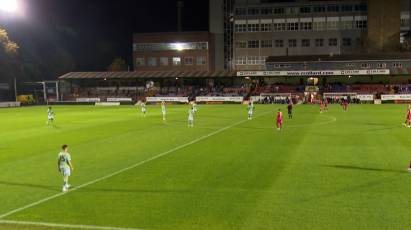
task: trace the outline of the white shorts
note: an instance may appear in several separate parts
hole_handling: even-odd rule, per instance
[[[48,120],[54,120],[54,116],[48,116]]]
[[[67,167],[62,167],[64,168],[60,168],[60,170],[61,174],[65,177],[67,177],[71,175],[71,169]]]

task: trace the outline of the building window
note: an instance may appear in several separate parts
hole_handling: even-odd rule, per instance
[[[318,5],[313,7],[313,11],[317,13],[321,13],[326,11],[326,7],[322,5]]]
[[[285,31],[286,29],[286,23],[274,23],[273,26],[273,30],[276,31]]]
[[[272,15],[273,13],[273,9],[271,8],[261,8],[261,15]]]
[[[292,23],[287,23],[287,30],[290,31],[298,31],[299,27],[299,23],[297,22],[290,22]]]
[[[258,15],[259,13],[259,8],[253,8],[255,7],[251,8],[248,8],[248,15]]]
[[[338,30],[338,21],[328,21],[327,24],[327,30]]]
[[[235,27],[235,32],[247,32],[247,25],[245,24],[236,24]]]
[[[239,65],[246,65],[247,63],[247,58],[244,56],[240,56],[236,58],[236,64]]]
[[[382,68],[386,68],[387,64],[386,66],[386,63],[377,63],[377,68],[382,69]]]
[[[338,39],[336,38],[330,38],[329,41],[329,46],[333,47],[338,46]]]
[[[353,21],[341,21],[341,29],[345,30],[349,30],[353,29]]]
[[[318,31],[322,31],[326,29],[326,22],[313,22],[313,30]]]
[[[299,8],[297,7],[287,7],[286,9],[286,13],[287,15],[291,15],[298,14],[299,12]]]
[[[275,40],[275,47],[279,48],[284,47],[284,41],[282,40]]]
[[[318,38],[316,39],[315,40],[315,46],[318,47],[323,47],[324,45],[324,39]]]
[[[300,30],[307,31],[312,30],[312,22],[304,22],[300,23]]]
[[[259,48],[259,40],[249,40],[248,42],[248,46],[246,47],[251,48]]]
[[[279,15],[284,15],[285,13],[285,9],[281,7],[277,7],[279,8],[274,8],[274,14]]]
[[[236,8],[235,10],[235,14],[238,15],[246,15],[247,13],[247,12],[246,8]]]
[[[355,10],[356,11],[366,12],[367,10],[367,5],[365,4],[358,4],[354,6]]]
[[[300,13],[304,14],[305,13],[310,13],[311,11],[311,7],[309,6],[303,6],[305,7],[300,7]]]
[[[400,63],[396,62],[398,63],[393,63],[393,68],[403,68],[402,63]]]
[[[301,46],[304,47],[310,47],[310,39],[302,39],[301,42]]]
[[[288,42],[288,47],[297,47],[297,40],[295,39],[289,39]]]
[[[272,46],[272,40],[261,40],[261,48],[271,48]]]
[[[328,5],[327,7],[327,11],[330,12],[339,12],[339,6],[337,5]]]
[[[137,57],[139,58],[136,58],[136,66],[145,66],[145,58],[141,57]]]
[[[247,64],[250,65],[255,65],[259,64],[259,57],[257,56],[248,56],[247,60]]]
[[[344,12],[352,12],[353,10],[353,5],[342,5],[341,7],[341,11]]]
[[[261,25],[261,29],[260,27],[261,31],[262,32],[271,32],[271,28],[272,24],[268,23],[264,23],[262,24]]]
[[[181,57],[174,57],[172,58],[173,64],[173,66],[180,66],[181,64]]]
[[[343,46],[347,46],[346,47],[353,45],[352,44],[351,38],[343,38]]]
[[[160,57],[160,65],[163,66],[168,66],[169,65],[169,61],[168,57]]]
[[[348,68],[353,68],[356,66],[352,63],[347,63],[346,66]]]
[[[366,69],[368,69],[372,66],[368,63],[361,63],[361,68]]]
[[[358,20],[360,21],[356,21],[356,29],[362,30],[366,30],[367,28],[367,21],[365,20]]]
[[[247,48],[247,42],[245,41],[236,41],[235,43],[235,47],[238,48]]]
[[[157,58],[155,57],[150,57],[149,56],[147,65],[151,67],[153,67],[157,66]]]
[[[184,57],[184,64],[187,65],[193,65],[193,57]]]
[[[259,24],[253,24],[255,23],[251,24],[248,24],[248,32],[258,32],[259,30]]]
[[[265,56],[260,56],[259,63],[261,65],[265,65],[265,64],[267,57]]]
[[[196,60],[196,64],[199,65],[206,65],[206,57],[202,56],[197,56]]]

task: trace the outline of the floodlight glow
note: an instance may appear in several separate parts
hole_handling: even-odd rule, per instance
[[[179,51],[182,51],[184,49],[184,45],[181,43],[175,43],[174,46],[175,44],[175,49]]]
[[[11,12],[16,12],[18,8],[17,0],[0,0],[0,10],[3,11],[13,13]]]

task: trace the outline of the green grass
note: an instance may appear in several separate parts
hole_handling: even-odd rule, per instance
[[[296,106],[293,120],[285,119],[283,132],[275,131],[275,112],[281,105],[257,105],[254,120],[246,121],[246,106],[234,105],[199,106],[194,129],[186,126],[188,106],[168,106],[168,124],[162,124],[159,106],[148,106],[148,117],[143,117],[138,109],[133,107],[55,106],[56,118],[55,127],[46,127],[46,107],[31,107],[0,110],[0,215],[56,194],[61,191],[61,177],[57,171],[56,158],[62,144],[69,144],[75,168],[70,183],[79,186],[198,139],[198,141],[134,168],[67,194],[5,217],[6,220],[151,229],[407,229],[411,224],[411,175],[406,170],[411,157],[410,130],[401,125],[405,116],[406,106],[390,105],[352,105],[349,112],[343,112],[339,106],[331,106],[329,113],[320,114],[317,106]],[[0,224],[0,229],[53,229],[48,227]]]

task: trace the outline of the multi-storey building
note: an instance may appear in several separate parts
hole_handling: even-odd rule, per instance
[[[222,17],[210,17],[210,28],[217,34],[214,20],[221,20],[220,26],[224,25],[223,31],[232,35],[224,35],[224,54],[226,67],[238,70],[265,70],[265,59],[270,56],[323,55],[348,55],[358,53],[391,50],[400,43],[400,30],[405,35],[410,29],[410,23],[409,0],[395,1],[372,0],[374,1],[358,0],[339,1],[335,0],[312,1],[306,0],[287,0],[283,1],[263,0],[211,0],[210,7],[217,7],[210,10],[224,10]],[[216,56],[221,55],[216,50]]]
[[[177,32],[175,33],[138,33],[134,34],[133,49],[133,56],[134,70],[139,71],[214,71],[213,51],[213,39],[211,34],[207,32]]]

